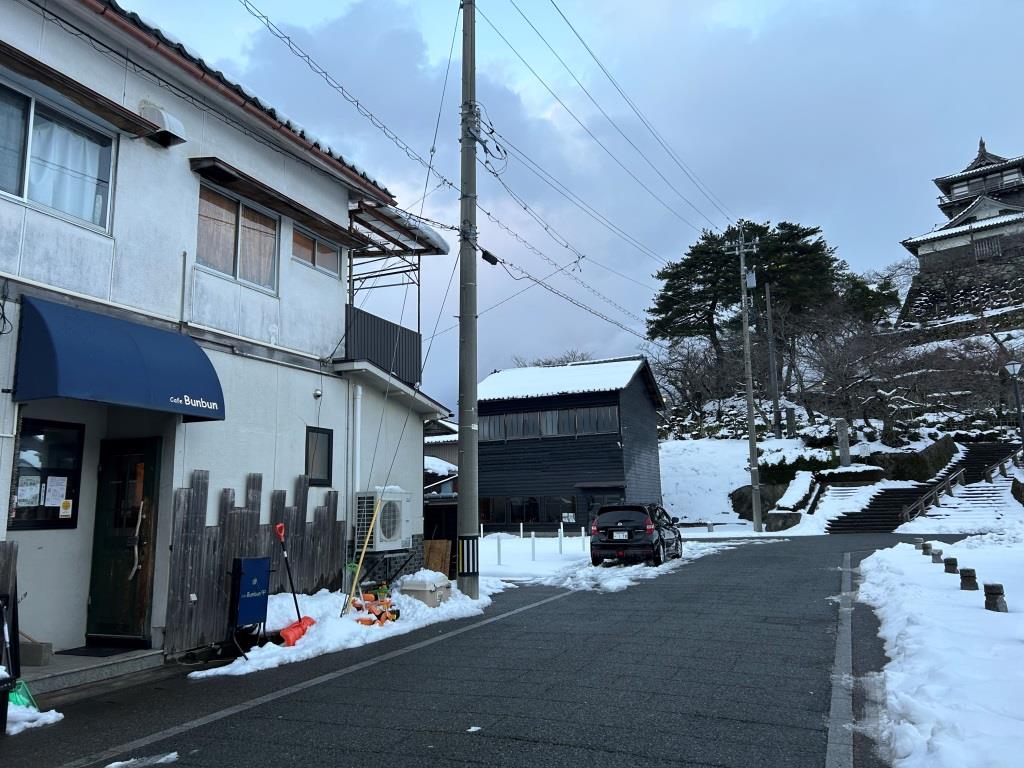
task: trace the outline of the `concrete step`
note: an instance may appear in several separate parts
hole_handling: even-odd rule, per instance
[[[22,676],[33,694],[49,693],[86,684],[93,683],[161,666],[164,662],[163,650],[158,649],[134,650],[107,657],[92,657],[55,654],[48,665],[38,667],[22,666]]]

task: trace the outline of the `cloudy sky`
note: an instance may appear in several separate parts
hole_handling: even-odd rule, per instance
[[[931,178],[961,169],[974,157],[981,134],[992,152],[1009,156],[1024,153],[1024,140],[1017,133],[1024,107],[1016,94],[1017,47],[1008,33],[1024,24],[1024,3],[1011,0],[667,0],[556,0],[559,7],[641,112],[729,215],[759,220],[789,220],[822,227],[829,242],[857,271],[880,267],[906,256],[898,241],[927,231],[941,219]],[[548,0],[478,0],[478,56],[478,98],[500,145],[510,145],[604,220],[602,224],[544,181],[518,156],[493,164],[505,184],[551,226],[548,232],[483,168],[479,177],[480,203],[560,267],[585,253],[578,270],[550,278],[558,289],[636,332],[655,290],[658,261],[676,258],[697,238],[699,227],[722,226],[726,218],[654,140]],[[461,34],[457,39],[443,106],[442,91],[458,9],[456,0],[260,0],[255,4],[424,158],[436,146],[435,165],[447,178],[458,181],[458,120]],[[235,0],[121,0],[330,144],[395,192],[404,208],[444,222],[458,222],[457,195],[432,179],[300,62]],[[632,353],[641,339],[536,286],[480,315],[480,377],[519,356],[536,357],[578,347],[598,357]],[[426,367],[424,390],[455,408],[457,383],[456,284],[441,308],[457,248],[453,240],[452,256],[432,259],[424,267],[421,317],[425,342],[438,324]],[[507,233],[482,218],[480,245],[541,278],[556,269]],[[489,309],[530,284],[480,262],[479,307]],[[365,308],[416,325],[415,293],[392,288],[367,294]]]

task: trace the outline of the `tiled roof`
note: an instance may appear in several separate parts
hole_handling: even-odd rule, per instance
[[[154,39],[161,45],[177,54],[189,64],[199,69],[203,75],[202,79],[210,78],[220,85],[236,94],[268,117],[280,124],[301,145],[307,150],[341,166],[361,179],[374,190],[382,201],[393,203],[395,198],[390,191],[349,160],[315,137],[307,133],[304,129],[242,86],[226,77],[221,71],[215,69],[181,43],[146,21],[137,13],[125,9],[115,0],[97,0],[85,4],[89,6],[98,5],[102,10],[96,12],[102,17],[106,15],[108,11]]]

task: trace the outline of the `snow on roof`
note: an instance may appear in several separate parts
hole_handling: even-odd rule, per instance
[[[969,177],[979,176],[998,171],[1011,168],[1024,163],[1024,155],[1003,160],[994,163],[966,169],[960,172],[936,178],[933,181],[937,184],[946,183]]]
[[[458,470],[457,466],[451,463],[433,456],[424,456],[424,471],[437,475],[446,476],[457,474]]]
[[[457,434],[448,434],[428,436],[424,437],[424,444],[439,444],[456,443],[458,439]]]
[[[948,237],[1011,223],[1024,221],[1024,212],[1019,212],[986,218],[972,223],[946,229],[938,229],[924,235],[907,239],[901,242],[906,246],[943,239]]]
[[[644,364],[644,358],[639,356],[598,361],[585,361],[556,366],[514,368],[495,372],[481,382],[478,389],[478,401],[514,399],[592,392],[618,391],[625,388]]]

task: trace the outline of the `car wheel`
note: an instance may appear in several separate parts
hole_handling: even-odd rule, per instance
[[[591,559],[592,565],[596,567],[602,565],[604,558],[595,554],[591,554]]]
[[[680,539],[677,543],[676,551],[675,555],[675,559],[681,559],[683,550],[682,543]]]
[[[654,552],[651,564],[656,567],[661,566],[665,561],[664,543],[659,542]]]

